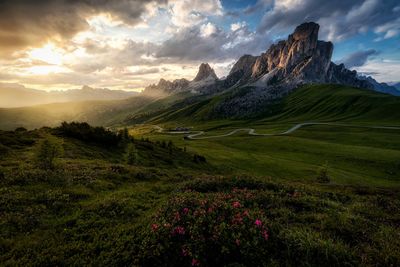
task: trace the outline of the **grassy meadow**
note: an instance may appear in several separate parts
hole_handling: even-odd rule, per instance
[[[400,130],[368,128],[359,126],[399,126],[398,114],[394,111],[380,120],[374,111],[379,105],[380,113],[398,103],[394,98],[368,92],[348,102],[342,100],[343,91],[336,91],[331,95],[330,107],[325,109],[315,104],[331,91],[318,92],[313,87],[302,89],[308,99],[302,103],[297,91],[284,100],[289,102],[282,116],[234,120],[221,119],[213,120],[180,117],[180,111],[174,114],[176,121],[158,111],[160,116],[143,124],[115,125],[108,130],[83,123],[64,123],[58,127],[29,130],[22,128],[0,132],[0,266],[400,266],[399,224],[400,220]],[[304,121],[338,122],[353,126],[314,125],[303,127],[287,135],[279,136],[250,136],[243,132],[227,137],[198,140],[186,140],[183,134],[170,134],[156,131],[155,124],[169,130],[179,126],[190,127],[191,131],[205,131],[204,136],[220,135],[239,128],[253,128],[260,133],[280,133]],[[315,107],[311,113],[300,108],[307,104],[307,110]],[[339,111],[332,117],[328,117],[334,110]],[[146,114],[152,113],[148,106]],[[354,90],[350,95],[359,94]]]

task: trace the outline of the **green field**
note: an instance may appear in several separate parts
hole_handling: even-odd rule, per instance
[[[258,115],[252,118],[205,120],[203,116],[213,109],[204,102],[196,105],[197,111],[180,102],[179,98],[153,102],[125,120],[111,125],[115,132],[80,124],[63,127],[32,130],[0,131],[0,266],[190,266],[194,263],[208,266],[400,266],[400,238],[398,228],[400,221],[400,130],[371,128],[365,126],[400,126],[399,99],[389,96],[350,88],[313,86],[299,89],[284,99],[279,105],[280,113],[272,116]],[[169,130],[179,126],[190,127],[190,131],[205,131],[204,136],[220,135],[241,128],[253,128],[259,133],[280,133],[299,123],[308,121],[340,123],[354,126],[312,125],[303,127],[287,135],[275,136],[250,136],[244,132],[225,137],[200,140],[186,140],[183,135],[156,131],[155,124]],[[39,157],[46,140],[59,149],[52,167],[46,169]],[[172,116],[167,109],[172,102],[181,107]],[[124,123],[129,130],[129,136],[122,131]],[[138,120],[145,125],[133,125]]]

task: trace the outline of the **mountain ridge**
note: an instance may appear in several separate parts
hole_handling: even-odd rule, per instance
[[[45,91],[36,89],[26,88],[25,86],[18,84],[14,84],[0,83],[0,107],[5,108],[13,108],[31,106],[55,103],[62,103],[78,101],[114,100],[120,100],[132,97],[138,94],[137,92],[132,92],[120,90],[112,90],[104,88],[93,88],[85,85],[80,89],[73,89],[62,91]]]
[[[195,79],[191,82],[185,79],[177,80],[171,82],[167,82],[163,79],[156,85],[151,85],[144,90],[147,93],[154,91],[167,93],[168,94],[185,91],[202,94],[212,94],[240,86],[250,86],[264,89],[267,91],[275,91],[276,97],[283,95],[297,87],[306,84],[338,84],[373,90],[396,95],[400,95],[400,92],[394,87],[378,82],[371,77],[365,78],[360,78],[356,71],[347,69],[344,64],[337,65],[331,60],[334,47],[333,43],[320,40],[318,40],[319,24],[312,22],[306,22],[296,27],[293,33],[289,35],[286,40],[282,40],[270,46],[267,51],[258,56],[244,55],[238,59],[225,79],[218,79],[215,74],[214,70],[206,63],[201,64]],[[208,83],[204,84],[194,84],[199,81],[205,80],[207,76],[212,76]]]

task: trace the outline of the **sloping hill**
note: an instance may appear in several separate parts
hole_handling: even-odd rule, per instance
[[[300,88],[287,96],[280,104],[279,113],[268,120],[346,120],[371,122],[400,124],[400,98],[393,96],[368,90],[354,88],[338,85],[310,85]]]
[[[243,119],[273,121],[342,121],[373,122],[400,125],[400,98],[368,90],[355,88],[339,85],[308,85],[297,89],[281,99],[260,103],[256,111],[239,113],[228,113],[229,109],[234,108],[231,104],[231,99],[240,99],[250,92],[251,88],[247,87],[233,90],[223,94],[209,98],[199,98],[197,102],[188,103],[177,109],[177,105],[167,108],[163,112],[159,112],[146,116],[147,121],[157,122],[178,121],[184,122],[189,121],[200,121],[226,119]]]
[[[12,130],[18,127],[24,127],[30,129],[38,128],[44,126],[50,127],[59,125],[63,121],[85,121],[97,126],[102,125],[110,125],[117,121],[121,121],[130,114],[139,110],[145,105],[154,101],[154,98],[145,96],[138,96],[127,99],[108,101],[88,101],[76,102],[58,103],[19,108],[0,108],[0,129],[5,130]]]

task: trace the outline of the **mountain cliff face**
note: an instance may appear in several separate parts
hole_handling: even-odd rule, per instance
[[[267,87],[273,85],[278,85],[295,88],[299,85],[309,83],[334,83],[348,85],[362,88],[373,89],[373,85],[364,80],[358,79],[356,72],[345,69],[343,65],[337,65],[331,62],[333,47],[333,43],[318,40],[319,25],[312,22],[302,24],[296,28],[293,34],[289,35],[287,40],[281,41],[273,45],[264,53],[257,57],[243,56],[235,65],[227,78],[231,85],[235,80],[237,85],[250,84],[259,87]],[[242,70],[242,73],[237,72]]]
[[[194,80],[192,81],[196,82],[208,79],[214,80],[218,80],[218,78],[214,71],[209,65],[208,63],[202,63],[199,68],[199,70]]]
[[[347,70],[343,64],[337,65],[331,61],[334,45],[330,42],[318,40],[319,25],[313,22],[307,22],[298,26],[293,33],[289,35],[287,39],[274,44],[264,53],[259,56],[243,55],[235,64],[225,79],[219,80],[214,71],[208,64],[202,63],[195,78],[190,82],[184,79],[171,82],[160,80],[159,84],[150,86],[144,92],[158,92],[173,93],[185,91],[202,94],[211,94],[232,88],[247,86],[253,88],[248,94],[261,99],[275,97],[279,97],[304,84],[339,84],[389,93],[398,92],[395,88],[389,88],[371,78],[366,79],[358,76],[356,71]]]

